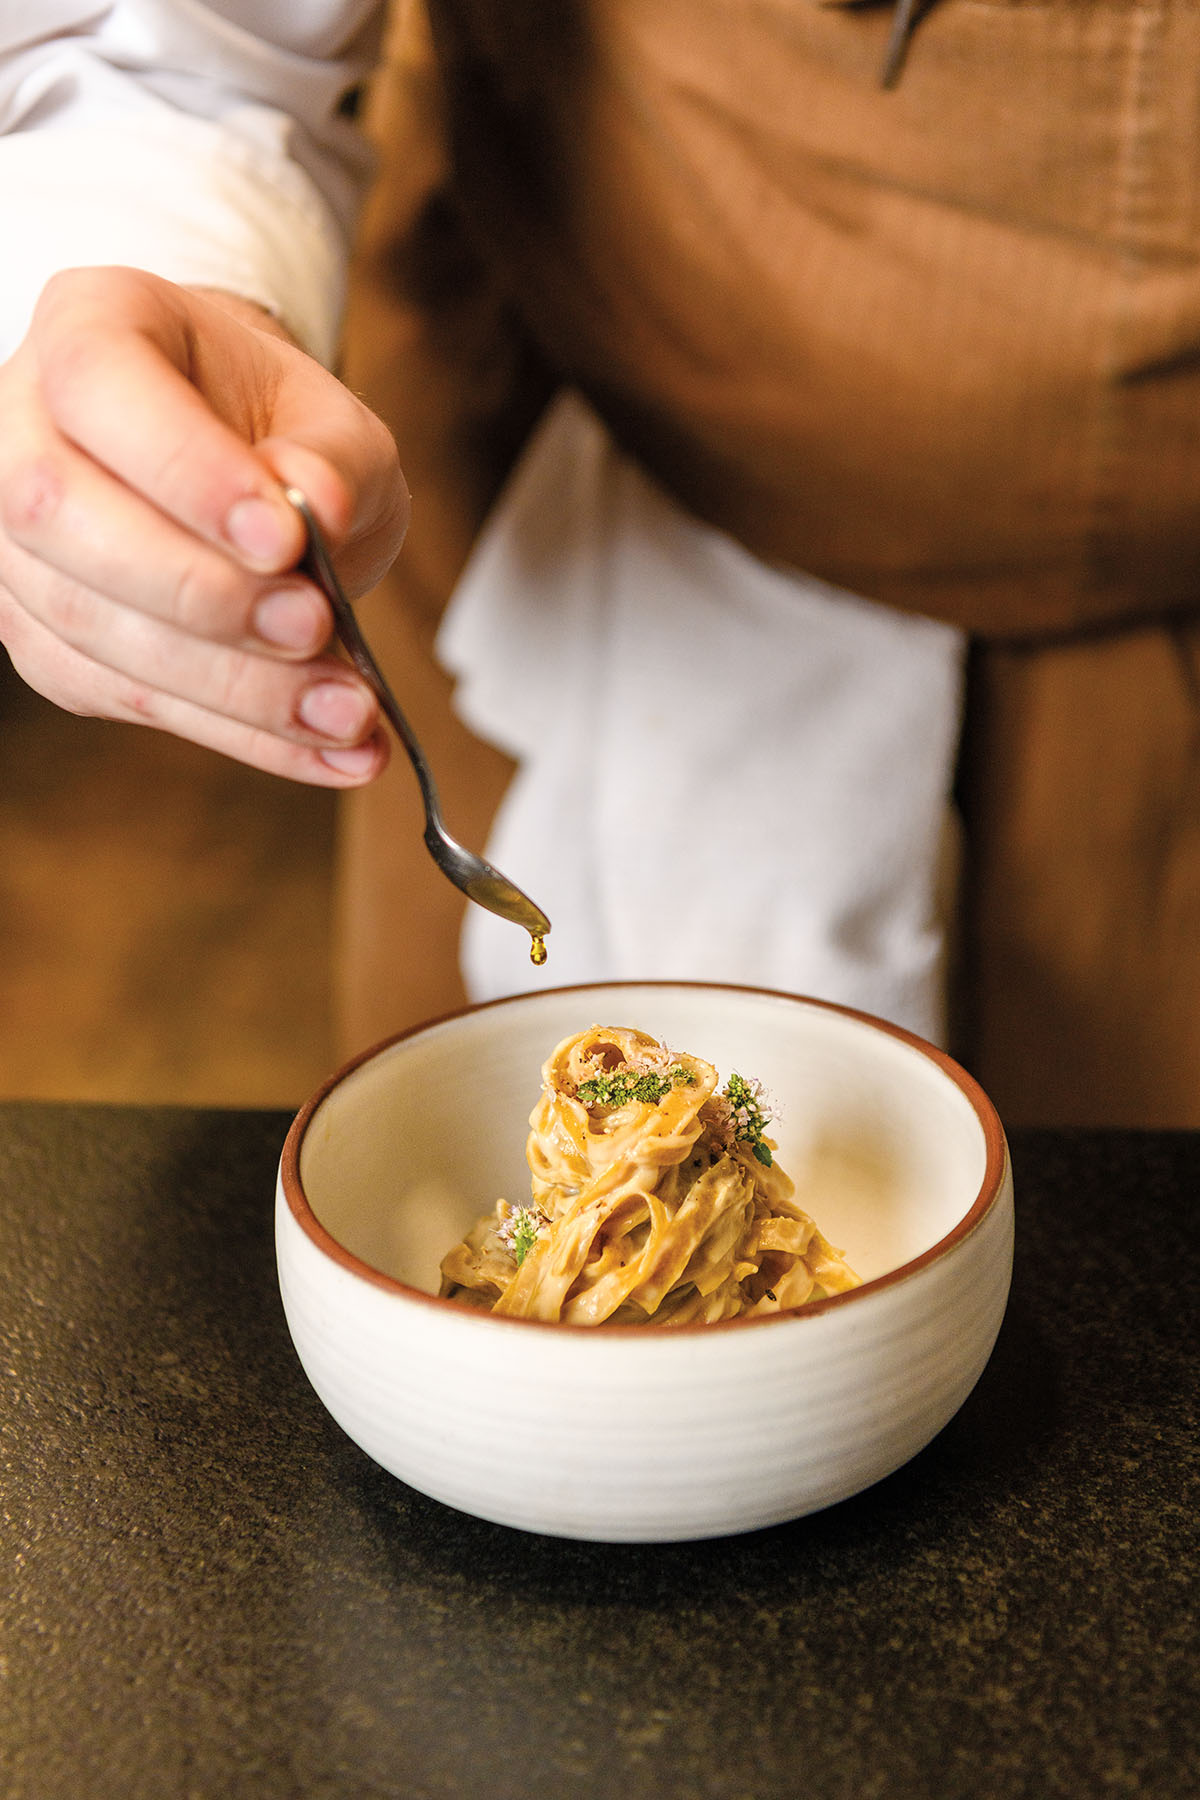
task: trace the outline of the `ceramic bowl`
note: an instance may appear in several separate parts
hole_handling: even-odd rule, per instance
[[[669,1541],[728,1534],[796,1518],[858,1492],[912,1458],[953,1416],[985,1367],[1005,1309],[1011,1269],[1013,1202],[1008,1149],[994,1108],[973,1080],[944,1054],[901,1030],[861,1014],[790,995],[725,986],[643,983],[554,989],[471,1008],[383,1043],[332,1077],[294,1119],[280,1162],[276,1212],[278,1272],[286,1318],[304,1370],[331,1415],[370,1458],[416,1489],[476,1516],[535,1532],[600,1541]],[[796,1182],[797,1198],[864,1280],[859,1288],[771,1318],[686,1327],[576,1327],[492,1316],[437,1297],[439,1259],[496,1200],[528,1194],[524,1145],[543,1060],[561,1038],[594,1024],[635,1026],[730,1071],[759,1077],[773,1096],[778,1160]]]

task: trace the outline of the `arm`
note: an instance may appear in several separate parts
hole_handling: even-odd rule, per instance
[[[13,193],[3,155],[17,145],[29,168],[62,172],[70,147],[84,154],[86,176],[50,229],[50,253],[38,221],[51,208],[22,187],[9,266],[32,254],[38,279],[63,262],[33,303],[27,331],[0,370],[0,638],[31,685],[71,709],[151,722],[278,773],[340,786],[370,778],[386,756],[373,700],[345,665],[323,654],[331,625],[321,596],[290,572],[302,548],[299,522],[280,494],[286,482],[304,488],[339,550],[339,565],[353,592],[372,584],[396,554],[408,503],[389,433],[320,363],[297,345],[287,324],[328,355],[338,297],[310,274],[311,302],[295,269],[320,237],[333,287],[354,205],[336,100],[353,65],[341,58],[322,86],[298,50],[236,32],[234,63],[223,63],[229,22],[197,4],[138,9],[164,28],[211,31],[208,63],[168,42],[161,69],[137,71],[88,31],[22,46],[0,27],[0,192]],[[133,137],[147,166],[157,145],[184,144],[137,183],[113,174]],[[362,35],[365,8],[289,9],[321,13]],[[95,264],[113,264],[117,245],[133,266],[69,267],[83,238]],[[179,62],[206,71],[181,88],[195,112],[176,103]],[[167,188],[181,229],[158,235]],[[278,108],[300,72],[294,124]],[[60,60],[82,57],[85,77],[71,83]],[[220,148],[196,161],[192,131]]]
[[[382,11],[376,0],[226,0],[214,6],[195,0],[118,0],[104,8],[86,0],[21,0],[0,10],[0,240],[6,247],[0,306],[0,358],[9,355],[26,331],[36,297],[56,269],[96,264],[131,264],[185,284],[231,289],[285,319],[305,348],[328,361],[333,352],[346,250],[371,163],[365,142],[343,113],[343,102],[369,72],[377,53]]]

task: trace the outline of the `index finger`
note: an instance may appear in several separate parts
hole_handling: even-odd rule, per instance
[[[185,528],[231,552],[249,570],[276,571],[291,567],[304,547],[304,529],[267,464],[254,451],[254,440],[269,433],[271,409],[281,377],[255,334],[211,304],[139,271],[86,271],[52,282],[39,305],[37,345],[43,399],[57,428],[92,459]],[[272,344],[281,355],[302,355],[282,342]]]

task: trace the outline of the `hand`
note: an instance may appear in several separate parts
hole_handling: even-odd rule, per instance
[[[383,768],[388,753],[374,698],[354,671],[327,651],[333,626],[327,601],[294,570],[304,546],[303,526],[281,490],[291,484],[303,490],[328,535],[347,591],[361,594],[381,577],[399,548],[407,522],[409,500],[390,434],[371,412],[257,308],[231,297],[190,292],[133,269],[88,269],[61,273],[45,289],[24,343],[0,370],[0,637],[20,675],[68,711],[152,724],[273,773],[328,786],[360,786]]]

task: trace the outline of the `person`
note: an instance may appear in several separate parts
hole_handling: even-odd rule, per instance
[[[383,163],[364,222],[340,379],[334,375],[340,279],[366,177],[353,101],[381,53],[377,7],[320,0],[284,9],[228,5],[67,7],[54,32],[19,16],[0,31],[7,276],[0,395],[0,633],[24,677],[65,706],[151,722],[279,774],[347,790],[342,964],[348,1039],[378,1035],[453,998],[457,909],[420,862],[411,795],[366,690],[329,650],[329,616],[294,570],[303,542],[282,486],[307,492],[386,650],[465,837],[482,828],[497,859],[555,918],[550,967],[562,979],[662,974],[761,981],[865,1006],[952,1041],[1012,1121],[1195,1124],[1200,1118],[1200,808],[1197,804],[1197,265],[1187,172],[1197,160],[1187,82],[1200,51],[1194,5],[1016,8],[942,0],[897,37],[888,9],[794,0],[679,8],[431,0],[432,40],[411,7],[402,12],[370,98]],[[472,909],[462,961],[474,995],[530,984],[517,946]],[[946,962],[958,961],[963,1012],[945,1024]]]

